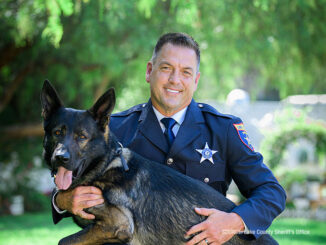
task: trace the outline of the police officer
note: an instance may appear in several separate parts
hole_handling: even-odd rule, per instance
[[[124,146],[129,148],[147,158],[169,166],[182,173],[206,183],[225,195],[231,181],[233,179],[243,195],[248,199],[229,213],[203,207],[199,207],[194,210],[199,214],[208,217],[205,221],[192,227],[186,235],[196,234],[186,245],[201,244],[221,244],[231,239],[235,233],[245,231],[252,234],[246,238],[255,238],[259,237],[258,231],[264,231],[269,227],[275,217],[284,210],[286,196],[284,191],[270,171],[263,162],[263,158],[251,145],[243,124],[239,118],[233,116],[222,114],[209,105],[195,102],[192,97],[197,88],[199,79],[200,51],[197,43],[189,35],[182,33],[169,33],[160,37],[155,47],[152,58],[147,64],[146,79],[150,86],[151,96],[147,103],[135,106],[126,111],[111,116],[110,128]],[[53,196],[53,217],[56,224],[65,214],[60,214],[66,210],[87,219],[91,219],[95,217],[82,209],[100,204],[104,201],[100,190],[94,187],[79,187],[71,191],[60,192]]]

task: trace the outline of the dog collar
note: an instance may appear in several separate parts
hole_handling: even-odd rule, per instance
[[[120,158],[124,169],[125,171],[129,171],[129,168],[127,163],[124,157],[123,156],[122,152],[123,146],[120,142],[117,143],[121,146],[118,148],[117,147],[116,153]]]

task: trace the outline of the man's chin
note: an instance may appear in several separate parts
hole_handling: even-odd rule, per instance
[[[166,103],[165,106],[165,112],[168,112],[169,115],[167,116],[171,116],[180,111],[187,106],[185,104],[184,106],[179,104],[180,103]]]

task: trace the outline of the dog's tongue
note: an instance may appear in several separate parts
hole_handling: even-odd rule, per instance
[[[70,171],[66,169],[63,167],[59,167],[57,172],[55,180],[55,184],[57,185],[58,189],[64,190],[68,189],[72,182],[72,171]]]

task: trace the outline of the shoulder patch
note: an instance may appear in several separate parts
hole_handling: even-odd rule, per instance
[[[237,131],[240,139],[246,147],[247,146],[250,150],[254,151],[254,147],[251,145],[249,137],[244,127],[244,124],[242,123],[238,123],[240,124],[233,124],[233,125]]]

